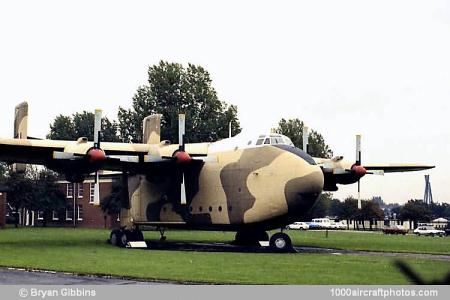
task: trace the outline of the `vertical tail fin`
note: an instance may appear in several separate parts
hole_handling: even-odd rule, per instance
[[[146,117],[143,121],[143,143],[152,144],[159,144],[160,142],[160,130],[161,130],[160,126],[162,114],[153,114],[153,115]]]
[[[28,102],[22,102],[15,107],[14,128],[14,138],[19,139],[27,139],[28,135]],[[12,167],[13,172],[24,173],[26,170],[26,164],[13,164]]]
[[[22,102],[15,107],[14,129],[14,138],[19,139],[27,139],[27,135],[28,111],[28,103],[26,102]]]

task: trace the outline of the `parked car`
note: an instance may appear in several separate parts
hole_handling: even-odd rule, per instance
[[[445,234],[446,233],[442,230],[437,230],[432,226],[420,226],[413,231],[416,235],[421,236],[419,235],[436,236],[444,236]]]
[[[344,221],[331,221],[331,225],[330,223],[332,229],[347,229],[347,226]]]
[[[303,222],[295,222],[291,224],[286,226],[286,229],[290,229],[303,230],[307,230],[309,229],[309,225],[307,223]]]
[[[404,235],[409,231],[406,229],[401,225],[395,225],[393,226],[383,228],[383,233],[388,234],[400,234]]]
[[[312,221],[310,223],[310,229],[330,229],[332,228],[331,224],[331,220],[328,218],[315,218],[317,219],[312,219]]]

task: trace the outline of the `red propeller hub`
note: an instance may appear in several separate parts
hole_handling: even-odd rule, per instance
[[[363,177],[367,172],[367,171],[363,166],[357,165],[353,165],[352,168],[351,168],[354,173],[359,177]]]
[[[177,161],[177,163],[184,164],[190,162],[192,159],[188,153],[184,151],[177,151],[174,155]]]
[[[87,154],[89,157],[89,162],[92,163],[96,163],[104,161],[106,159],[106,155],[104,151],[100,149],[96,148],[93,148],[89,150]]]

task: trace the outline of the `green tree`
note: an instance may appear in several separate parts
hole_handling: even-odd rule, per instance
[[[330,204],[329,215],[332,216],[336,217],[339,219],[340,219],[344,212],[344,203],[342,202],[338,199],[332,199]]]
[[[91,141],[93,140],[94,124],[95,114],[90,112],[84,111],[81,113],[76,113],[71,116],[58,115],[50,126],[50,132],[46,137],[53,140],[75,140],[81,137],[86,137]],[[102,120],[102,141],[115,142],[120,141],[117,133],[118,129],[118,124],[114,121],[111,122],[108,118],[104,117]]]
[[[432,217],[432,211],[429,205],[428,205],[422,200],[413,200],[411,199],[405,204],[403,206],[400,210],[400,214],[399,218],[402,220],[412,220],[416,226],[418,222],[429,222]]]
[[[118,181],[114,181],[112,187],[111,191],[101,202],[101,208],[104,213],[110,215],[115,215],[119,214],[124,203],[124,197],[128,196],[124,194],[128,192],[127,191],[123,186],[123,182]]]
[[[185,137],[188,142],[202,142],[215,141],[228,136],[228,123],[232,122],[232,135],[237,134],[241,131],[237,115],[237,107],[219,100],[216,92],[212,86],[212,81],[209,74],[204,68],[190,64],[185,68],[180,64],[161,61],[158,65],[150,66],[148,72],[148,85],[139,87],[132,100],[132,109],[119,108],[118,116],[119,122],[119,129],[121,140],[125,142],[142,142],[142,121],[146,116],[156,113],[162,114],[161,127],[161,138],[170,140],[178,143],[178,113],[186,113],[186,133]]]
[[[332,193],[322,193],[319,197],[319,198],[315,203],[309,212],[307,218],[309,219],[318,218],[322,218],[330,215],[330,209],[332,197]]]
[[[350,220],[356,220],[358,212],[358,200],[350,196],[345,199],[342,206],[341,213],[338,217],[343,220],[347,220],[348,225]]]
[[[7,173],[8,175],[7,169],[7,165],[5,163],[1,162],[0,165],[0,183],[3,183],[6,179]]]
[[[41,211],[43,214],[43,227],[46,227],[47,221],[51,218],[53,211],[60,211],[64,209],[66,205],[66,198],[60,187],[57,183],[57,174],[47,169],[42,169],[38,174],[36,179],[33,183],[34,187],[33,196],[33,201],[27,205],[27,209],[28,208],[35,211]]]
[[[370,222],[370,229],[372,229],[372,221],[375,220],[383,220],[384,218],[384,213],[379,204],[371,200],[362,200],[361,205],[361,210],[358,211],[357,215],[357,219],[362,221],[371,221]],[[365,229],[365,227],[364,222],[363,223],[363,229]]]
[[[278,128],[275,130],[279,133],[288,136],[292,141],[296,147],[302,148],[303,144],[303,132],[304,122],[296,118],[287,120],[283,118],[279,121]],[[319,133],[317,131],[311,130],[309,137],[308,144],[309,142],[308,150],[309,154],[315,157],[330,158],[332,157],[333,153],[329,146],[325,142],[323,136]]]
[[[19,222],[18,213],[21,209],[26,208],[30,206],[34,198],[34,188],[33,181],[26,174],[22,174],[11,172],[5,181],[5,185],[8,189],[8,202],[11,206],[13,210],[15,217],[15,226],[17,227]]]

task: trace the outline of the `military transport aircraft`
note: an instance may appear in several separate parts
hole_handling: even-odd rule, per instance
[[[27,138],[27,103],[22,103],[16,107],[14,139],[0,139],[0,160],[13,164],[17,170],[23,170],[23,164],[40,164],[65,175],[69,182],[82,182],[85,177],[100,170],[121,171],[125,188],[128,192],[120,218],[122,228],[111,231],[110,240],[113,245],[124,246],[129,241],[143,240],[142,225],[152,226],[160,230],[162,240],[166,228],[236,231],[235,244],[251,244],[266,240],[274,250],[282,252],[291,249],[291,239],[282,230],[287,225],[301,218],[313,205],[323,190],[330,191],[338,190],[336,184],[348,184],[356,182],[367,173],[422,170],[434,167],[423,165],[392,165],[380,166],[362,165],[358,145],[356,162],[345,162],[341,156],[330,159],[313,158],[304,151],[294,146],[288,137],[274,133],[252,136],[242,134],[212,143],[184,143],[184,115],[180,115],[179,126],[179,145],[160,140],[160,115],[153,115],[144,119],[144,143],[137,144],[101,142],[101,111],[96,111],[94,141],[81,137],[76,141],[39,140]],[[269,239],[267,230],[282,229]],[[96,188],[95,203],[99,204],[98,186]]]

